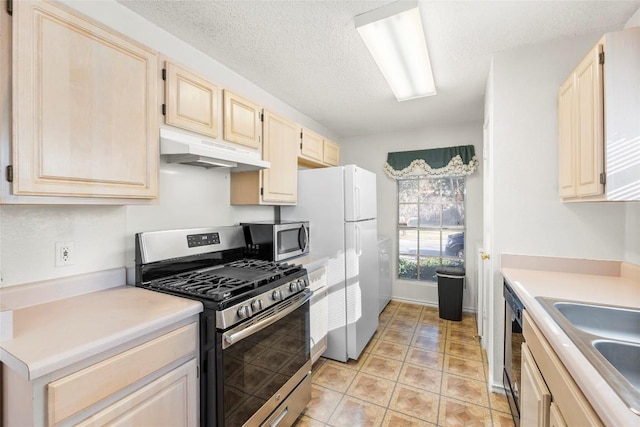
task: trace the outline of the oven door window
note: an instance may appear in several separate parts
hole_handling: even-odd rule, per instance
[[[223,383],[225,427],[243,425],[256,412],[310,359],[309,330],[309,303],[307,302],[296,310],[263,329],[222,350],[222,361],[223,373],[219,378]]]

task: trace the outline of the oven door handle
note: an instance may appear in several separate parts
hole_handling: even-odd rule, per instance
[[[313,295],[313,291],[304,292],[304,297],[271,316],[267,317],[259,322],[244,328],[236,332],[232,330],[224,333],[222,337],[222,348],[225,349],[247,337],[275,323],[299,308],[309,301]]]

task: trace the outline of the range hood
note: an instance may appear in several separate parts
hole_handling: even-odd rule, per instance
[[[201,138],[175,131],[161,128],[160,133],[160,154],[166,157],[168,163],[179,163],[208,168],[216,168],[221,167],[232,168],[236,171],[246,171],[270,168],[270,162],[262,160],[259,152],[241,148]]]

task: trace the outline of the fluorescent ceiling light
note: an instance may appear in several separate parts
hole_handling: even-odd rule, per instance
[[[390,4],[355,17],[355,25],[377,64],[392,90],[398,101],[403,101],[437,94],[435,87],[420,14],[417,1],[401,1]]]

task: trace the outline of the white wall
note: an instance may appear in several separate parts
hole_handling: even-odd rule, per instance
[[[477,122],[453,127],[431,128],[402,132],[355,137],[342,141],[342,164],[356,164],[377,174],[378,226],[379,234],[393,238],[393,260],[392,271],[396,272],[397,250],[397,182],[387,177],[383,170],[388,152],[417,150],[460,145],[474,145],[478,159],[482,158],[482,123]],[[476,285],[474,276],[475,260],[472,251],[476,242],[482,240],[482,164],[479,171],[468,177],[466,183],[466,257],[467,287],[463,295],[463,310],[472,311],[476,309],[475,296]],[[396,299],[404,299],[437,306],[437,287],[434,283],[400,280],[394,277],[392,288],[392,297]]]
[[[135,232],[157,229],[234,224],[244,220],[263,220],[273,218],[273,207],[234,207],[229,205],[229,172],[182,165],[169,165],[162,161],[160,168],[160,198],[156,205],[120,207],[94,206],[0,206],[0,286],[8,286],[122,266],[133,267],[133,240]],[[67,5],[135,39],[177,62],[194,70],[224,88],[229,88],[242,95],[329,138],[337,140],[336,136],[330,131],[209,57],[150,23],[115,1],[95,2],[64,1]],[[73,266],[54,267],[55,242],[74,241],[75,261]],[[3,99],[3,113],[10,110],[9,99]],[[4,113],[2,123],[9,122]]]
[[[499,273],[500,265],[499,255],[504,253],[614,260],[625,258],[626,208],[625,203],[562,203],[558,194],[557,117],[557,92],[560,85],[583,56],[601,38],[599,33],[506,51],[494,56],[492,74],[493,172],[493,185],[494,199],[492,219],[494,229],[492,254],[494,270],[492,289],[494,308],[492,329],[501,331],[503,319],[502,279]],[[493,385],[501,385],[502,347],[502,333],[494,335],[492,361]]]
[[[627,22],[624,27],[625,28],[637,27],[640,26],[640,7],[632,16]]]
[[[640,265],[640,203],[626,203],[626,211],[625,234],[626,234],[625,245],[624,261],[638,265]]]

